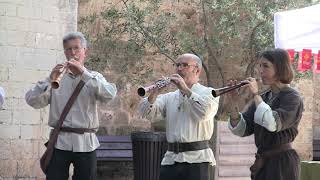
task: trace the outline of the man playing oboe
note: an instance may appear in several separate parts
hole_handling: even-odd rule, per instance
[[[209,141],[213,133],[214,117],[218,108],[218,98],[212,97],[212,88],[204,86],[198,83],[202,67],[202,63],[199,57],[193,54],[183,54],[177,58],[175,65],[176,73],[170,76],[171,82],[177,87],[177,91],[159,95],[164,88],[156,88],[151,90],[150,95],[141,102],[140,107],[140,112],[143,117],[153,120],[158,113],[166,120],[166,133],[168,144],[168,150],[165,154],[161,163],[160,180],[209,180],[212,166],[216,164],[213,153],[209,146]]]
[[[117,90],[114,84],[107,82],[103,76],[99,73],[94,71],[90,71],[83,66],[86,60],[87,50],[87,42],[82,33],[78,32],[74,32],[66,35],[63,39],[63,46],[65,55],[68,60],[65,64],[59,64],[54,67],[49,77],[44,80],[40,81],[30,90],[26,94],[25,98],[27,103],[31,106],[37,109],[42,108],[50,104],[49,120],[48,125],[54,128],[57,127],[58,121],[63,110],[65,108],[68,100],[80,83],[84,84],[62,124],[54,149],[52,157],[45,171],[47,180],[67,180],[69,177],[69,167],[72,162],[74,167],[73,180],[92,180],[96,178],[96,154],[95,150],[100,145],[95,133],[98,129],[99,125],[97,107],[97,101],[107,102],[115,97]],[[51,79],[55,77],[60,73],[62,68],[68,69],[60,81],[59,88],[55,89],[51,87]]]

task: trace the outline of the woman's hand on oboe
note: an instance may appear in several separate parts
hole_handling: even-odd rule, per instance
[[[226,100],[227,105],[228,103],[228,110],[230,118],[230,122],[233,128],[234,127],[238,124],[238,123],[240,119],[239,116],[239,109],[238,104],[241,98],[239,93],[239,89],[235,89],[237,90],[233,90],[225,94]],[[238,83],[237,80],[230,80],[227,84],[227,86],[234,86]]]
[[[245,81],[249,84],[247,84],[243,87],[248,87],[253,95],[258,95],[259,89],[258,84],[256,79],[251,77],[248,77]]]
[[[257,107],[263,100],[262,98],[259,94],[259,89],[257,80],[254,78],[250,77],[245,80],[249,83],[246,85],[245,86],[245,87],[249,87],[250,90],[253,95],[254,99],[254,101]]]

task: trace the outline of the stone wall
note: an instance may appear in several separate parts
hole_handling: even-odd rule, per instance
[[[316,139],[320,139],[320,82],[320,74],[315,74],[313,78],[314,93],[313,100],[313,123],[312,121],[313,129],[313,138]]]
[[[65,61],[62,46],[62,36],[67,32],[77,30],[77,12],[78,0],[0,0],[0,85],[6,90],[6,97],[4,107],[0,111],[0,179],[22,179],[35,180],[44,178],[39,166],[39,158],[44,150],[43,144],[48,137],[48,128],[47,124],[48,112],[47,108],[35,110],[30,107],[25,103],[24,96],[27,90],[33,86],[38,80],[43,79],[47,76],[56,63]]]
[[[314,118],[313,110],[315,105],[314,102],[314,94],[316,90],[313,87],[316,82],[313,82],[312,78],[307,78],[303,79],[298,79],[293,82],[293,86],[299,91],[302,96],[304,104],[304,110],[302,118],[298,128],[299,132],[293,144],[294,148],[296,149],[302,160],[310,160],[312,159],[312,155],[313,125],[313,116]]]

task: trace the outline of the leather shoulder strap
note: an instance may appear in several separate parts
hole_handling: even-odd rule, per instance
[[[85,82],[81,80],[80,81],[76,87],[73,93],[66,104],[58,121],[57,125],[54,129],[52,134],[49,138],[49,140],[47,148],[53,148],[57,140],[57,139],[60,129],[62,126],[64,120],[71,108],[75,101],[81,90],[85,84]]]

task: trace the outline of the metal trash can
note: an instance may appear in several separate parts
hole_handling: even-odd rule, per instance
[[[159,180],[160,170],[161,161],[164,155],[167,150],[167,143],[166,136],[164,132],[135,132],[131,134],[132,145],[133,155],[134,179],[135,180]]]

